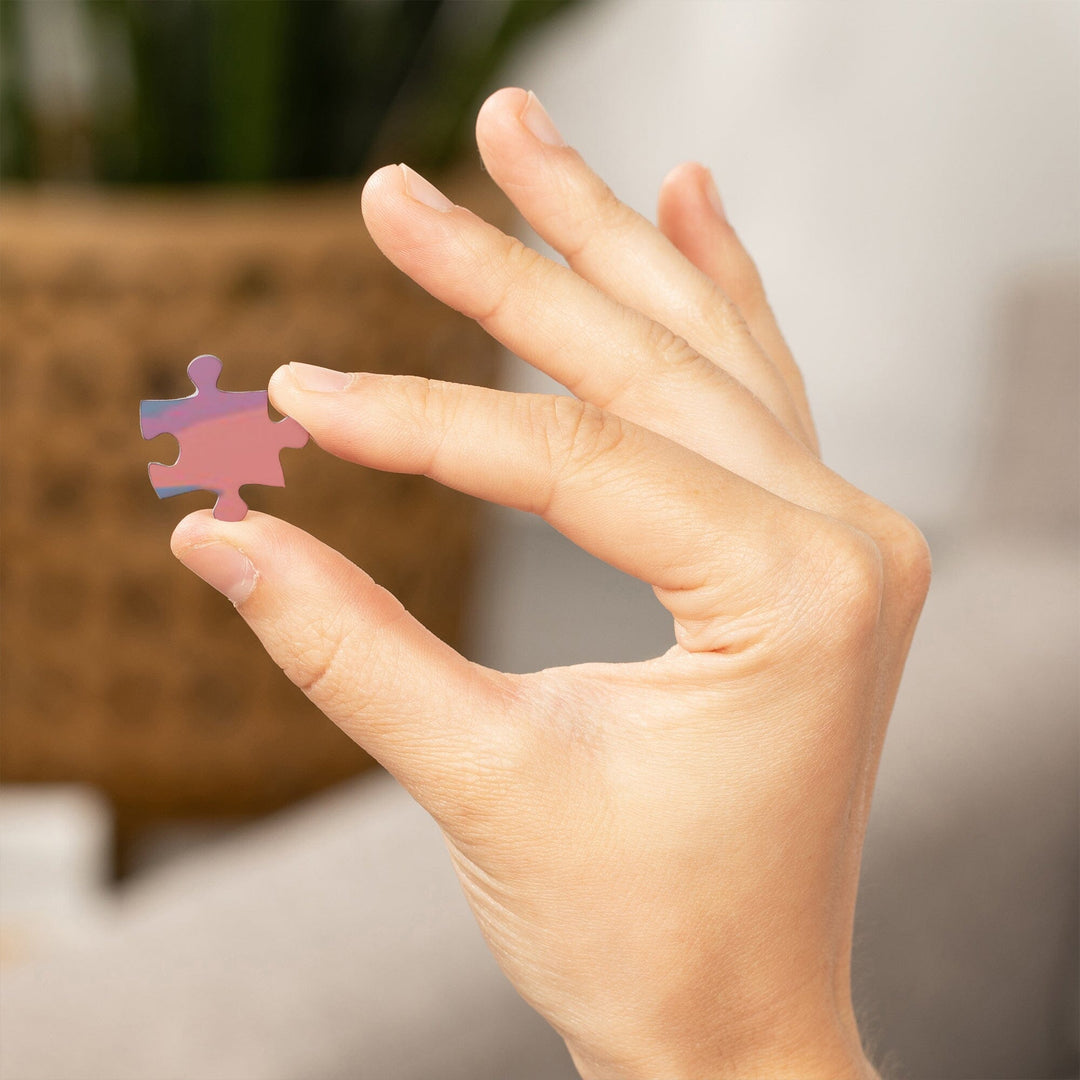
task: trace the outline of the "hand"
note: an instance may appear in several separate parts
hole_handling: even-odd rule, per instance
[[[392,165],[373,174],[363,193],[363,215],[376,244],[407,275],[573,391],[574,397],[517,394],[411,378],[283,366],[269,384],[274,406],[301,422],[326,451],[369,467],[423,474],[473,495],[539,514],[583,548],[649,583],[674,619],[676,646],[648,663],[583,665],[512,676],[473,665],[424,629],[362,571],[305,533],[259,513],[233,524],[197,512],[177,526],[172,548],[189,567],[227,594],[282,668],[330,718],[389,769],[439,822],[466,894],[493,952],[519,992],[560,1031],[583,1077],[871,1078],[852,1012],[848,969],[860,855],[886,723],[930,575],[927,545],[910,521],[850,486],[821,463],[801,380],[768,306],[755,268],[722,212],[708,173],[692,163],[673,170],[660,190],[659,230],[621,203],[562,140],[534,97],[510,88],[492,95],[479,114],[476,136],[487,170],[541,237],[566,257],[570,268],[549,261],[448,200],[412,170]]]

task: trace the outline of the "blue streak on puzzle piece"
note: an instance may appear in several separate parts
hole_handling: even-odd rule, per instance
[[[176,486],[158,486],[154,488],[159,499],[165,499],[174,496],[204,489],[197,485],[180,485]]]
[[[219,390],[216,384],[222,369],[222,362],[216,356],[204,355],[194,359],[188,366],[188,374],[196,388],[195,392],[183,398],[165,399],[147,399],[140,402],[140,427],[144,438],[149,439],[164,433],[175,433],[177,429],[187,427],[197,422],[248,410],[265,411],[268,396],[266,391],[230,392]]]
[[[182,399],[150,399],[140,402],[140,418],[143,437],[149,439],[163,433],[170,433],[178,426],[189,426],[194,423],[249,410],[259,411],[265,408],[267,392],[233,392],[219,391],[220,398],[206,396],[205,392],[197,392]]]

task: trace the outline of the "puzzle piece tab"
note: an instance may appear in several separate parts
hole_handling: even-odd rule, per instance
[[[197,390],[187,397],[174,399],[148,399],[140,402],[140,429],[145,440],[167,432],[174,435],[180,444],[179,456],[174,464],[152,463],[148,466],[149,478],[160,499],[203,488],[218,494],[213,513],[220,520],[241,520],[249,510],[238,489],[245,484],[284,486],[284,478],[278,454],[283,447],[301,448],[308,442],[309,434],[291,417],[272,422],[267,411],[268,391],[236,392],[222,391],[216,386],[223,364],[215,355],[201,355],[190,362],[186,372]]]

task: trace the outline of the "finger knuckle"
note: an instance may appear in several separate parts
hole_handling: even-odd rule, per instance
[[[726,348],[743,343],[750,334],[747,318],[754,316],[750,305],[745,304],[735,293],[714,286],[708,299],[702,305],[703,317],[710,339],[720,347]]]
[[[502,271],[510,279],[517,280],[530,275],[545,261],[542,254],[516,237],[507,236],[501,258]]]
[[[704,362],[702,357],[686,340],[661,323],[651,322],[646,333],[646,345],[650,355],[659,365],[667,376],[681,369],[697,368]]]
[[[593,196],[597,219],[601,228],[616,234],[632,230],[640,219],[638,214],[628,205],[620,200],[608,184],[597,178],[596,187]]]
[[[394,379],[391,385],[394,394],[387,394],[387,399],[394,409],[395,417],[410,427],[416,427],[426,422],[431,416],[433,412],[441,408],[438,391],[433,389],[432,381],[422,376],[403,375]]]
[[[801,569],[813,586],[808,592],[812,602],[806,606],[813,616],[809,621],[817,647],[827,648],[831,646],[845,648],[866,643],[876,631],[880,619],[885,578],[882,554],[876,543],[865,532],[838,523],[835,527],[821,530],[815,541],[804,545],[804,565]]]
[[[462,401],[461,389],[457,384],[415,376],[400,376],[395,383],[399,395],[401,424],[412,434],[420,467],[427,473],[433,469],[446,434],[453,425]]]
[[[393,386],[402,405],[410,418],[422,417],[426,414],[431,398],[431,389],[430,380],[422,376],[404,375],[394,380]]]
[[[287,673],[292,681],[306,694],[314,699],[324,699],[334,695],[334,687],[339,682],[342,656],[349,643],[349,632],[326,627],[312,629],[307,640],[299,642],[287,668]]]
[[[331,617],[308,626],[303,634],[293,641],[282,666],[287,675],[303,692],[324,709],[331,709],[335,701],[342,697],[346,665],[349,670],[350,680],[356,669],[364,667],[362,650],[358,652],[353,634],[338,618]]]
[[[538,411],[533,420],[546,454],[551,475],[555,480],[582,472],[613,451],[625,436],[625,426],[618,417],[586,402],[562,396],[551,396],[538,403]]]
[[[932,557],[929,545],[921,530],[908,518],[898,512],[893,511],[884,531],[885,538],[881,545],[890,589],[899,607],[908,618],[916,618],[921,610],[931,583],[932,573]]]
[[[389,669],[380,659],[380,643],[405,614],[405,608],[387,593],[381,602],[376,616],[365,624],[358,623],[352,614],[357,602],[356,596],[345,587],[337,608],[308,623],[299,633],[295,632],[283,650],[284,659],[281,665],[286,675],[321,709],[339,722],[346,717],[352,721],[365,714],[374,702],[385,697],[385,685]]]
[[[583,174],[569,175],[564,179],[557,204],[561,209],[556,218],[556,231],[560,239],[558,247],[571,266],[588,260],[592,249],[600,239],[606,245],[613,236],[618,237],[632,231],[641,218],[634,210],[618,198],[608,184],[594,174],[587,172]]]
[[[500,317],[507,309],[513,298],[522,286],[534,281],[542,274],[547,261],[542,254],[515,237],[504,235],[502,244],[497,246],[489,252],[482,262],[482,277],[484,281],[484,289],[488,298],[482,309],[475,317],[482,326],[486,326]]]

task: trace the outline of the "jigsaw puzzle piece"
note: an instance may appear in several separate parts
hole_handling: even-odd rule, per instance
[[[241,520],[248,510],[238,491],[243,484],[285,485],[278,452],[285,447],[300,448],[308,442],[308,433],[294,420],[271,421],[267,412],[268,398],[267,391],[223,392],[216,385],[223,365],[217,357],[206,355],[195,358],[188,366],[188,374],[197,390],[187,398],[146,400],[140,403],[140,424],[144,439],[165,433],[173,434],[180,444],[179,456],[173,464],[151,463],[148,476],[160,499],[195,490],[208,490],[218,494],[213,515],[222,520]]]
[[[243,498],[236,492],[231,491],[219,493],[212,512],[214,517],[219,520],[232,521],[242,520],[246,515],[249,509]]]

